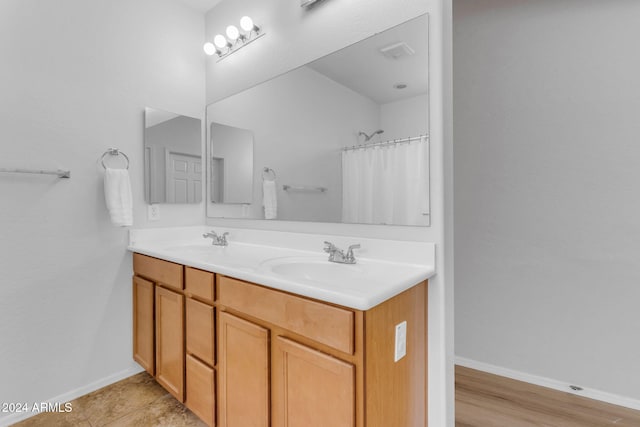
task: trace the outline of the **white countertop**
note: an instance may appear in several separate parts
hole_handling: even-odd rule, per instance
[[[211,241],[201,236],[212,227],[183,227],[131,230],[128,249],[134,252],[229,276],[276,289],[360,310],[367,310],[435,275],[435,244],[427,242],[414,242],[257,230],[225,228],[215,229],[219,234],[228,230],[228,247],[212,246]],[[358,263],[352,265],[331,263],[327,260],[328,255],[322,251],[325,241],[330,241],[343,250],[351,244],[360,243],[362,248],[354,251]]]

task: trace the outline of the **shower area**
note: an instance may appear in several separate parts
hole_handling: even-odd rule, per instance
[[[374,136],[380,135],[385,131],[381,129],[370,134],[360,131],[358,135],[364,137],[364,144],[343,148],[341,153],[342,171],[342,222],[349,223],[423,225],[429,225],[429,137],[425,134],[384,141],[370,142]]]

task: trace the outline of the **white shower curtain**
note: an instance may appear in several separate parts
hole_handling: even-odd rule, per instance
[[[428,225],[429,201],[429,154],[427,137],[424,136],[417,140],[393,144],[374,146],[343,151],[342,156],[343,189],[342,194],[342,222],[353,223],[413,225]]]

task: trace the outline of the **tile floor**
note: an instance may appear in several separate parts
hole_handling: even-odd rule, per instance
[[[45,412],[13,425],[20,427],[65,427],[69,426],[90,427],[150,427],[154,426],[189,427],[206,427],[204,423],[166,391],[147,373],[143,372],[71,401],[72,411],[64,413]]]

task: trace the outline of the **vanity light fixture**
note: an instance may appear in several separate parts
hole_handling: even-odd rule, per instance
[[[218,52],[218,50],[216,46],[212,43],[210,42],[206,42],[203,47],[204,51],[207,55],[212,55]]]
[[[240,26],[242,32],[234,25],[228,25],[225,32],[226,36],[219,34],[214,37],[213,43],[209,42],[205,43],[203,47],[206,54],[210,56],[216,54],[220,60],[250,43],[259,38],[265,35],[249,16],[243,16],[240,20]]]
[[[219,49],[230,49],[232,46],[231,42],[226,39],[223,35],[219,34],[214,37],[214,42],[215,46]]]
[[[233,25],[229,25],[226,29],[226,34],[228,39],[233,42],[239,39],[240,38],[240,34],[238,28]]]
[[[249,16],[243,16],[240,21],[240,25],[243,30],[247,32],[251,32],[253,31],[257,33],[261,30],[256,26],[253,21]]]

